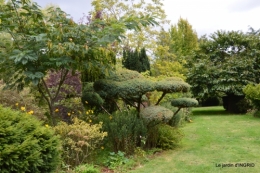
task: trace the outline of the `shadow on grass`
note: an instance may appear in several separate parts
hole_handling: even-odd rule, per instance
[[[195,108],[192,110],[192,114],[195,116],[203,116],[208,115],[213,116],[216,115],[214,116],[224,115],[222,116],[229,115],[234,115],[234,114],[227,112],[223,107],[217,106],[219,107],[201,107]]]

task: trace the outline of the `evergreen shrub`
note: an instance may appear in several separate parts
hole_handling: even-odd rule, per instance
[[[146,147],[149,148],[155,148],[153,147],[160,148],[165,150],[169,149],[173,149],[176,148],[183,137],[184,136],[182,132],[177,128],[171,126],[167,124],[161,123],[149,129],[146,143]]]
[[[4,108],[0,105],[0,173],[11,173],[13,172],[26,173],[30,172],[35,173],[49,172],[48,173],[55,171],[57,167],[60,163],[60,155],[61,151],[60,142],[59,138],[55,135],[53,130],[47,126],[48,127],[43,126],[41,122],[31,115],[12,110],[8,108]]]
[[[141,138],[146,136],[146,132],[147,130],[143,120],[137,117],[137,112],[134,110],[127,111],[125,110],[121,112],[119,111],[114,112],[111,116],[105,115],[100,116],[101,121],[105,122],[104,123],[104,130],[108,132],[108,142],[112,144],[115,153],[116,152],[121,151],[126,153],[127,154],[133,154],[136,147],[141,145]]]

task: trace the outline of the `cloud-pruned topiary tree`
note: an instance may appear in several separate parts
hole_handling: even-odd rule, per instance
[[[161,91],[163,92],[161,96],[158,100],[156,104],[157,106],[163,98],[167,93],[182,92],[188,92],[190,85],[185,82],[180,78],[174,77],[168,77],[156,83],[155,87],[157,91]]]
[[[142,75],[135,71],[127,70],[122,70],[124,71],[119,71],[109,77],[105,79],[97,80],[94,84],[93,86],[95,91],[96,92],[104,99],[106,103],[115,104],[118,109],[119,107],[116,101],[116,100],[120,98],[121,99],[127,104],[128,104],[134,107],[140,112],[140,109],[143,95],[147,93],[148,92],[153,91],[155,90],[153,82],[143,77]],[[110,111],[110,112],[115,110],[112,109],[108,110]]]
[[[153,81],[146,78],[137,72],[125,69],[122,69],[113,74],[105,79],[101,79],[94,82],[93,87],[94,91],[88,90],[93,93],[94,92],[98,94],[104,101],[105,108],[108,108],[108,112],[112,112],[120,108],[116,102],[120,99],[124,101],[124,103],[132,106],[136,108],[139,113],[140,113],[142,102],[145,98],[145,94],[156,90],[158,91],[162,91],[162,95],[157,101],[156,105],[158,105],[163,98],[167,93],[182,92],[187,92],[191,86],[182,80],[183,79],[172,77],[166,78],[162,80],[158,81]],[[85,91],[82,98],[83,103],[86,101],[90,100],[91,97]],[[101,106],[100,104],[95,106]],[[146,107],[145,105],[142,106]]]
[[[182,108],[186,108],[198,106],[198,101],[196,99],[192,98],[176,98],[178,99],[174,99],[171,101],[171,105],[178,108],[174,113],[174,115],[173,116],[169,122],[170,125],[173,125],[174,123],[174,119],[177,114]]]
[[[181,108],[183,108],[194,107],[198,105],[198,101],[196,99],[190,98],[178,98],[176,99],[175,99],[171,101],[171,105],[175,107],[178,107],[178,110],[173,114],[175,115],[179,112]]]

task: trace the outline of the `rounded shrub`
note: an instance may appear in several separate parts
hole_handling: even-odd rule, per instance
[[[0,173],[6,173],[15,172],[24,173],[31,172],[35,173],[48,172],[54,172],[60,163],[60,141],[58,137],[54,135],[54,131],[47,126],[43,126],[41,122],[31,115],[11,110],[12,109],[0,107]]]
[[[173,115],[173,111],[171,111],[171,110],[161,106],[151,106],[147,107],[141,111],[141,114],[140,112],[142,118],[149,123],[150,122],[152,121],[167,122],[171,119]]]
[[[87,159],[93,154],[95,150],[101,146],[102,144],[103,139],[107,136],[107,132],[104,132],[100,129],[102,129],[102,123],[96,124],[91,124],[77,118],[74,118],[72,124],[69,124],[65,122],[61,122],[56,126],[54,128],[55,132],[60,136],[62,140],[62,144],[63,152],[62,154],[63,162],[73,167],[78,166],[83,163],[87,163]]]

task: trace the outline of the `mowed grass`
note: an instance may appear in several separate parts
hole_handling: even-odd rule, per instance
[[[141,165],[134,170],[129,172],[133,173],[207,173],[255,173],[260,172],[260,119],[248,114],[246,115],[237,115],[227,114],[222,107],[208,107],[204,108],[193,108],[193,123],[186,124],[182,129],[185,135],[184,139],[182,140],[181,147],[175,150],[165,152],[143,165]],[[235,167],[235,163],[250,163],[252,167]],[[230,164],[230,167],[222,167],[222,164]],[[220,167],[216,166],[220,163]]]

